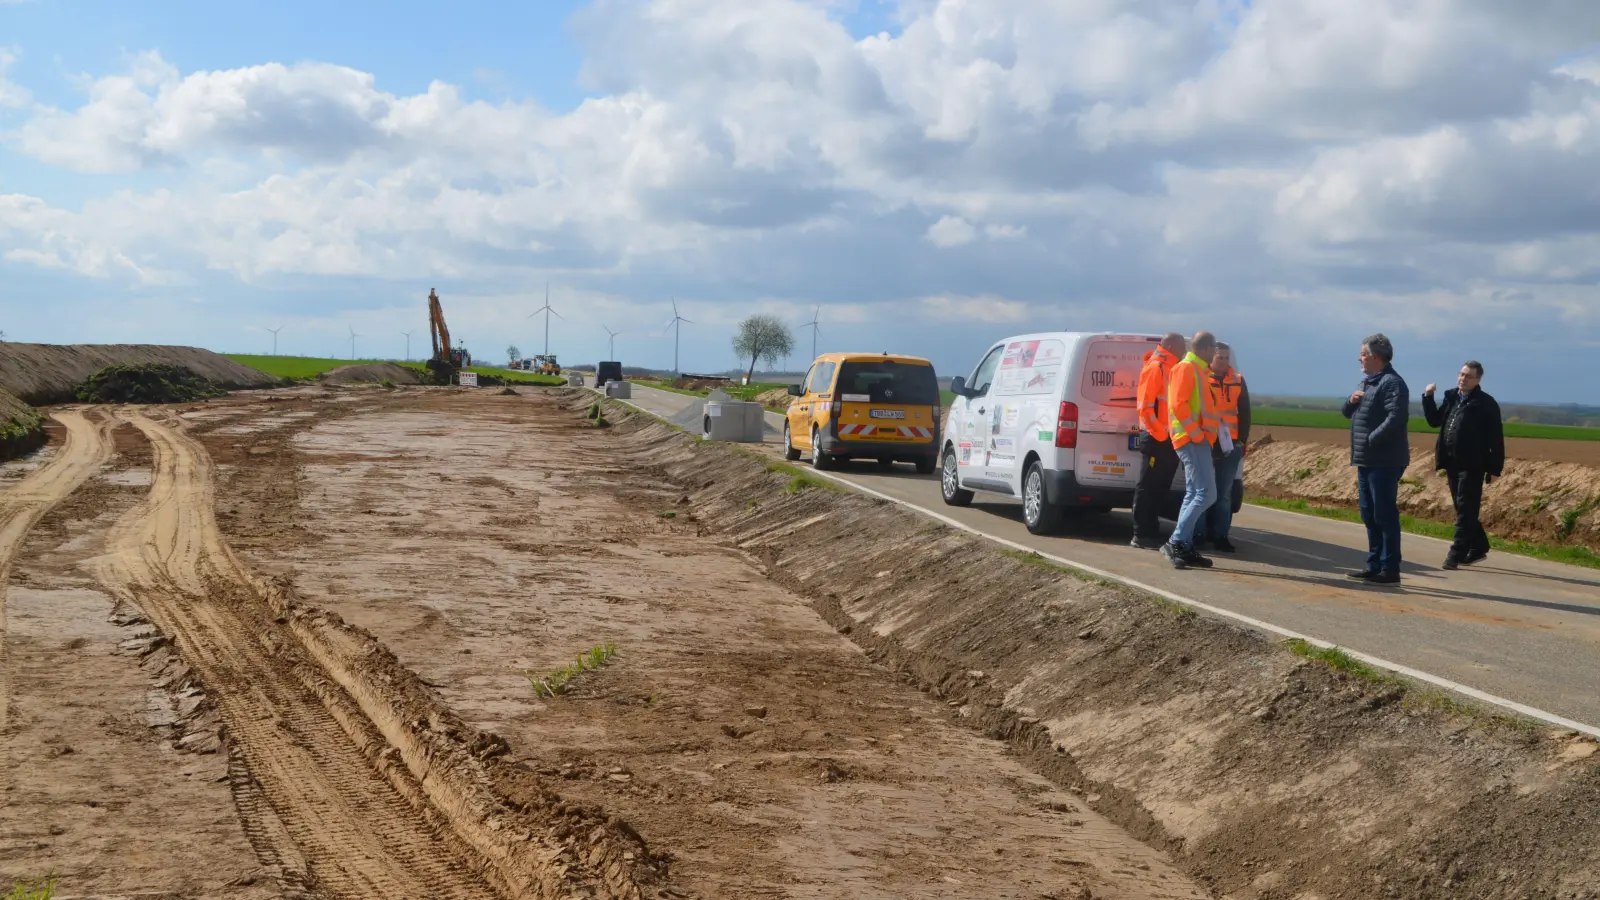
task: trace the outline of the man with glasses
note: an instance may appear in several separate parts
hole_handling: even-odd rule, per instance
[[[1480,388],[1484,369],[1477,360],[1468,360],[1458,373],[1457,388],[1446,391],[1442,407],[1435,403],[1436,384],[1428,384],[1423,393],[1423,412],[1430,426],[1440,429],[1435,448],[1435,469],[1445,471],[1457,516],[1454,539],[1442,567],[1453,570],[1486,558],[1490,548],[1489,539],[1479,519],[1484,486],[1502,475],[1505,456],[1501,411],[1495,399]]]

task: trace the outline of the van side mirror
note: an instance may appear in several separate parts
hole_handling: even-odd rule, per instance
[[[803,396],[804,391],[802,385],[791,384],[787,386],[787,393],[792,396],[798,397]]]
[[[951,393],[959,397],[966,397],[966,386],[964,376],[953,376],[950,385],[950,389]]]

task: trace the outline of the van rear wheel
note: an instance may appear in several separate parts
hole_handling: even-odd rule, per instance
[[[941,469],[941,491],[944,502],[948,505],[962,507],[969,506],[974,497],[974,492],[960,488],[958,477],[958,464],[954,448],[950,448],[944,452]]]
[[[1053,533],[1060,525],[1063,515],[1063,507],[1049,502],[1045,493],[1043,470],[1041,463],[1036,460],[1029,467],[1024,477],[1023,498],[1024,521],[1029,532],[1038,535]]]
[[[813,428],[811,434],[811,455],[810,462],[813,468],[820,470],[833,469],[837,462],[826,455],[822,449],[819,429]]]

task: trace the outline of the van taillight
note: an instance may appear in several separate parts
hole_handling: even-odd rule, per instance
[[[1078,408],[1075,403],[1067,402],[1061,402],[1056,430],[1055,444],[1056,448],[1075,449],[1077,445],[1078,433]]]
[[[831,412],[834,416],[838,416],[842,411],[842,401],[838,399],[832,400],[831,408]]]

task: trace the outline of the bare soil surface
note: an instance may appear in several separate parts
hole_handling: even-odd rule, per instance
[[[234,362],[216,353],[198,348],[152,345],[54,345],[5,342],[0,344],[0,388],[33,405],[70,402],[73,398],[73,389],[95,373],[111,365],[164,364],[183,366],[203,377],[229,388],[256,388],[279,384],[282,380]]]
[[[1481,517],[1488,531],[1494,535],[1543,543],[1572,543],[1600,551],[1600,468],[1583,465],[1509,458],[1503,477],[1485,488]],[[1353,508],[1358,504],[1355,472],[1348,464],[1348,451],[1319,444],[1276,440],[1252,446],[1245,465],[1246,488],[1249,494],[1287,499],[1298,499]],[[1413,448],[1412,462],[1401,484],[1399,498],[1402,510],[1422,518],[1450,522],[1456,518],[1446,480],[1432,469],[1434,460],[1431,444],[1425,453]]]
[[[1566,463],[1600,468],[1600,441],[1590,441],[1520,438],[1506,438],[1508,459],[1535,462]],[[1275,426],[1256,426],[1251,437],[1256,441],[1271,435],[1274,441],[1310,444],[1340,448],[1345,451],[1344,458],[1348,462],[1349,432],[1344,429]],[[1437,435],[1426,433],[1409,433],[1413,461],[1432,458]]]
[[[763,577],[756,560],[716,540],[657,468],[639,465],[634,452],[541,393],[474,402],[436,395],[299,428],[291,443],[231,471],[224,504],[297,483],[307,539],[262,540],[255,527],[284,534],[271,520],[228,518],[255,569],[292,575],[302,592],[380,638],[471,724],[505,737],[515,758],[551,781],[562,796],[619,815],[656,851],[670,854],[673,883],[688,895],[704,897],[1203,897],[1206,893],[1164,859],[1017,760],[1004,746],[951,722],[951,710],[878,667],[795,596]],[[527,673],[546,674],[605,643],[618,647],[609,664],[576,677],[568,694],[540,698]]]

